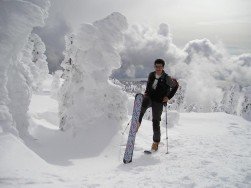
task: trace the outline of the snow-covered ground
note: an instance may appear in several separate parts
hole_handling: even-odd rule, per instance
[[[152,141],[152,132],[151,121],[144,120],[137,135],[133,162],[125,165],[122,161],[129,128],[123,137],[118,135],[104,142],[106,148],[101,152],[95,141],[101,134],[97,128],[96,132],[91,132],[93,140],[86,140],[78,135],[73,136],[68,132],[58,131],[59,122],[57,113],[58,109],[58,102],[50,96],[50,82],[48,82],[43,92],[32,96],[29,113],[31,126],[29,130],[34,139],[28,138],[23,141],[9,133],[5,133],[0,130],[0,188],[15,187],[34,187],[38,188],[57,187],[161,187],[251,187],[251,122],[245,120],[241,117],[220,113],[179,113],[179,121],[172,128],[168,129],[169,141],[169,154],[166,154],[165,123],[162,122],[162,141],[158,152],[151,155],[145,155],[143,151],[150,148]],[[132,96],[128,107],[132,106]],[[103,122],[105,127],[110,122]],[[165,112],[162,117],[165,122]],[[126,127],[127,121],[123,126]]]

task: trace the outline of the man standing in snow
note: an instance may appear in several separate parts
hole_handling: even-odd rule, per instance
[[[139,119],[139,127],[142,121],[143,116],[146,110],[150,107],[152,107],[152,114],[153,120],[152,118],[153,126],[153,141],[152,148],[150,148],[154,151],[157,151],[160,140],[161,133],[160,132],[160,126],[161,116],[163,109],[163,105],[166,105],[169,100],[173,97],[177,90],[179,85],[176,79],[172,78],[165,73],[164,69],[165,61],[161,59],[158,59],[154,61],[155,71],[150,73],[148,77],[147,85],[142,104],[141,111]]]

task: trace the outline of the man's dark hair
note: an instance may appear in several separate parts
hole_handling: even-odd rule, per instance
[[[165,61],[162,59],[156,59],[154,63],[154,65],[158,64],[162,64],[163,68],[165,64]]]

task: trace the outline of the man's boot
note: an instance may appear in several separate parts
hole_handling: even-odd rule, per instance
[[[153,142],[151,149],[153,151],[157,151],[158,149],[159,142]]]

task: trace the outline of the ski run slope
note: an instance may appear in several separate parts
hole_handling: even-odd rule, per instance
[[[165,187],[235,187],[246,188],[251,187],[251,123],[239,117],[222,113],[179,113],[179,121],[173,127],[168,129],[169,141],[169,154],[166,154],[165,123],[165,112],[162,116],[162,139],[159,151],[151,155],[147,155],[142,152],[150,148],[152,141],[152,130],[151,121],[144,120],[137,135],[133,159],[132,163],[124,165],[122,160],[129,129],[121,136],[122,129],[118,133],[120,136],[115,136],[105,150],[100,153],[95,152],[95,144],[77,136],[73,136],[58,130],[57,101],[50,97],[49,90],[39,95],[33,95],[30,107],[31,125],[30,132],[33,137],[22,140],[10,134],[4,133],[0,130],[0,188],[33,187],[37,188],[58,187],[76,188],[93,187],[154,187],[158,188]],[[94,139],[100,134],[97,129],[97,134],[91,133]],[[132,106],[133,96],[131,100],[130,108]],[[126,126],[127,122],[124,123],[123,130]],[[110,122],[102,122],[105,124]],[[87,150],[84,148],[92,148]]]

